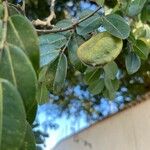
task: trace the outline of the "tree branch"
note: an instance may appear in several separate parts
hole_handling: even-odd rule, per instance
[[[36,29],[37,32],[40,33],[53,33],[62,32],[70,30],[77,28],[75,27],[77,26],[84,21],[91,17],[96,13],[103,7],[99,6],[94,12],[88,15],[84,18],[80,20],[79,21],[74,23],[70,26],[65,28],[53,29],[49,30],[45,29],[47,30]]]
[[[56,19],[55,8],[55,0],[51,0],[50,9],[50,15],[47,17],[45,21],[38,19],[32,22],[34,26],[48,26],[48,27],[52,26],[51,23],[51,22],[55,17]]]

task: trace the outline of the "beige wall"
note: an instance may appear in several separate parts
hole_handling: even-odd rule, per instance
[[[57,145],[53,150],[150,150],[150,97],[149,100],[147,100],[137,105],[123,111],[119,113],[100,122],[99,122],[83,131],[62,141],[59,143]]]

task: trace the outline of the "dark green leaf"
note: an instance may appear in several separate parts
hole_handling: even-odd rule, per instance
[[[97,28],[101,25],[100,18],[101,16],[98,14],[96,14],[91,17],[82,22],[78,25],[76,29],[78,34],[81,35],[85,35],[94,31],[94,30],[99,29]],[[92,13],[91,10],[90,12],[86,13],[87,16],[89,14]],[[81,16],[83,15],[82,13]]]
[[[79,59],[77,55],[77,50],[80,44],[81,45],[80,43],[84,42],[83,41],[83,39],[82,38],[78,36],[77,38],[77,36],[73,36],[73,37],[69,43],[68,45],[68,49],[69,59],[71,63],[75,68],[76,69],[80,71],[83,71],[85,67]]]
[[[122,39],[126,39],[129,35],[130,33],[130,29],[129,25],[128,25],[126,20],[120,16],[116,14],[111,14],[109,15],[105,16],[107,17],[103,17],[102,16],[101,21],[102,24],[109,33],[117,37]]]
[[[20,15],[14,15],[9,18],[8,24],[7,39],[8,43],[10,43],[19,47],[22,48],[25,53],[30,59],[32,63],[35,70],[37,71],[39,68],[39,43],[37,35],[35,30],[30,22],[24,17]]]
[[[113,61],[109,63],[104,66],[105,76],[106,74],[107,78],[111,79],[115,79],[118,71],[118,67],[116,63]]]
[[[143,41],[139,40],[137,40],[135,44],[134,43],[133,48],[135,52],[141,59],[146,60],[147,59],[150,52],[149,48],[147,46]]]
[[[129,74],[132,74],[138,71],[141,65],[141,61],[139,57],[139,56],[132,52],[128,54],[125,58],[125,63],[127,71]]]
[[[13,45],[9,44],[7,44],[1,53],[0,68],[0,77],[3,78],[7,79],[12,82],[15,87],[17,87],[24,101],[25,107],[27,112],[34,104],[35,103],[36,87],[37,81],[35,72],[28,58],[21,49]]]
[[[101,70],[99,69],[91,68],[87,68],[87,69],[84,73],[84,82],[85,80],[86,84],[90,84],[94,82],[94,81],[99,79],[101,74]]]
[[[30,110],[29,108],[27,114],[26,112],[27,117],[27,121],[31,124],[29,125],[32,125],[35,119],[37,113],[37,109],[38,105],[36,99],[35,101],[30,108]]]
[[[67,41],[65,36],[61,34],[57,33],[58,34],[49,34],[40,36],[40,46],[42,47],[46,45],[50,46],[48,47],[53,46],[58,49],[64,46]]]
[[[98,79],[100,80],[96,80],[91,83],[88,88],[88,89],[92,94],[96,95],[102,92],[104,88],[104,80],[102,79]]]
[[[48,64],[49,63],[50,63],[55,60],[58,56],[60,52],[60,49],[59,49],[52,45],[42,45],[44,46],[40,46],[40,65],[41,67]]]
[[[37,93],[37,98],[38,104],[43,104],[47,102],[48,102],[49,94],[48,89],[47,91],[46,84],[44,83],[39,83]]]
[[[34,134],[33,134],[31,126],[26,122],[27,126],[25,138],[23,143],[20,149],[21,150],[36,150],[36,146]]]
[[[131,17],[135,16],[139,14],[143,8],[145,3],[146,3],[147,0],[133,0],[128,4],[127,11],[127,15],[131,16]]]
[[[9,82],[3,79],[0,79],[0,149],[3,150],[18,150],[20,147],[22,143],[25,136],[26,128],[26,116],[23,104],[23,101],[19,93],[15,87]]]
[[[55,61],[50,64],[49,63],[49,67],[46,73],[46,83],[49,90],[54,93],[59,93],[63,87],[65,82],[67,71],[67,59],[65,55],[63,54],[61,54]]]
[[[106,77],[104,78],[105,86],[106,86],[107,92],[105,91],[104,93],[106,94],[107,93],[110,99],[114,99],[115,98],[115,94],[117,93],[115,91],[114,85],[113,85],[112,80]],[[106,92],[106,93],[105,92]],[[108,92],[108,93],[107,93]]]

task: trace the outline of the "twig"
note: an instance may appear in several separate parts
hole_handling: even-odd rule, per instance
[[[32,22],[34,26],[48,26],[48,27],[52,26],[51,23],[51,22],[55,17],[56,19],[55,8],[55,0],[51,0],[50,11],[50,15],[45,19],[47,20],[42,20],[38,19]]]
[[[37,32],[40,33],[53,33],[62,32],[74,29],[75,28],[77,28],[75,27],[84,21],[91,17],[96,13],[103,7],[99,6],[95,11],[84,18],[76,22],[70,26],[65,28],[54,29],[48,30],[47,29],[45,30],[36,29]]]
[[[3,21],[2,34],[2,38],[0,42],[0,51],[3,50],[6,40],[7,32],[7,24],[8,18],[8,14],[7,1],[3,1],[4,9],[4,16]]]

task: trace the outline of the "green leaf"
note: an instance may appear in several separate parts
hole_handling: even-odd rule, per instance
[[[126,20],[120,16],[116,14],[112,14],[108,15],[106,17],[102,17],[101,20],[101,22],[104,27],[107,31],[108,32],[113,35],[117,37],[122,39],[126,39],[129,35],[130,33],[130,26],[128,25]]]
[[[21,95],[24,101],[26,112],[35,104],[36,86],[37,82],[36,75],[31,63],[30,62],[28,58],[21,49],[15,46],[10,44],[6,44],[6,45],[2,52],[1,50],[0,70],[0,77],[3,78],[7,79],[17,88]]]
[[[9,18],[8,25],[7,38],[7,42],[17,46],[21,48],[30,59],[35,70],[37,71],[39,68],[39,43],[37,34],[30,21],[24,17],[20,15],[14,15],[10,17]]]
[[[104,92],[105,96],[108,95],[108,98],[113,99],[115,98],[115,94],[116,94],[115,88],[112,82],[112,80],[106,77],[104,79],[105,86],[107,90],[107,91]],[[105,94],[105,92],[106,92],[106,93]],[[108,92],[108,93],[107,94],[107,92]]]
[[[77,36],[73,36],[73,37],[70,41],[68,45],[68,53],[69,59],[71,63],[75,68],[76,69],[82,72],[83,72],[83,71],[85,67],[80,60],[77,55],[77,49],[80,47],[78,46],[82,44],[81,43],[85,42],[84,41],[81,37]]]
[[[85,35],[94,31],[101,25],[101,21],[100,20],[101,17],[98,13],[96,14],[82,22],[77,26],[76,30],[79,35]],[[88,15],[92,13],[92,11],[89,11],[89,12],[85,14]],[[81,14],[81,16],[83,15],[84,16],[86,15]],[[82,18],[84,17],[80,17]]]
[[[100,69],[98,68],[94,69],[96,68],[87,68],[85,72],[84,73],[84,80],[86,84],[90,84],[94,82],[94,81],[99,79],[101,74],[102,73]]]
[[[106,74],[107,78],[111,79],[115,79],[118,71],[118,67],[116,63],[113,61],[109,63],[104,66],[105,76]]]
[[[96,95],[102,92],[104,88],[104,80],[102,79],[97,80],[93,81],[89,86],[88,89],[90,92],[91,93],[94,95]]]
[[[22,143],[25,136],[26,128],[26,116],[23,104],[23,101],[19,93],[15,87],[9,82],[7,80],[1,79],[0,80],[0,149],[3,150],[18,150],[20,147]]]
[[[96,0],[97,4],[102,5],[104,5],[105,0]]]
[[[114,60],[120,53],[122,49],[123,45],[122,40],[118,38],[117,38],[106,32],[102,32],[104,33],[99,33],[84,43],[78,48],[77,53],[78,56],[81,61],[85,64],[89,66],[102,66]]]
[[[51,34],[43,35],[39,37],[40,39],[40,45],[41,47],[47,45],[50,47],[50,46],[54,46],[54,47],[59,49],[60,48],[64,46],[67,41],[66,37],[64,35],[57,33],[55,34]]]
[[[146,4],[141,13],[141,20],[144,22],[148,21],[149,23],[150,21],[150,16],[149,18],[150,9],[150,4]]]
[[[127,15],[132,17],[137,15],[141,12],[143,8],[145,3],[146,3],[147,0],[133,0],[128,4],[127,11]]]
[[[132,74],[138,71],[141,65],[141,61],[139,57],[139,56],[132,52],[130,53],[127,55],[126,55],[125,59],[125,63],[128,74]]]
[[[27,127],[26,132],[25,138],[23,143],[22,144],[21,148],[19,149],[22,150],[36,150],[36,146],[34,134],[33,134],[31,126],[26,122]]]
[[[27,121],[32,125],[35,119],[37,113],[37,109],[38,105],[36,99],[35,101],[32,105],[31,107],[30,105],[30,110],[29,108],[27,114],[26,112],[27,117]]]
[[[3,30],[3,23],[1,19],[0,22],[0,42],[2,39],[3,34],[2,36],[3,32],[2,34]]]
[[[44,83],[39,83],[37,93],[37,98],[38,104],[43,104],[47,102],[48,102],[49,94],[48,89],[47,91],[46,84]]]
[[[0,19],[2,19],[4,15],[4,9],[2,4],[0,4]]]
[[[71,27],[73,23],[71,19],[62,19],[64,20],[60,20],[58,23],[57,21],[56,28],[60,29],[58,28],[66,28]],[[66,32],[62,32],[62,34],[67,35],[69,35],[70,31],[64,31]]]
[[[61,54],[55,61],[50,64],[49,65],[48,69],[46,73],[46,83],[49,90],[54,93],[59,93],[62,89],[64,85],[66,77],[67,71],[67,59],[65,55],[63,54]]]
[[[44,46],[40,46],[40,65],[41,67],[48,64],[49,63],[50,63],[55,60],[58,56],[60,52],[60,49],[59,49],[52,45],[51,46],[49,45],[42,45]]]
[[[150,52],[149,48],[147,46],[143,41],[139,40],[137,40],[135,44],[134,43],[133,48],[135,52],[141,59],[146,60],[147,59]]]

